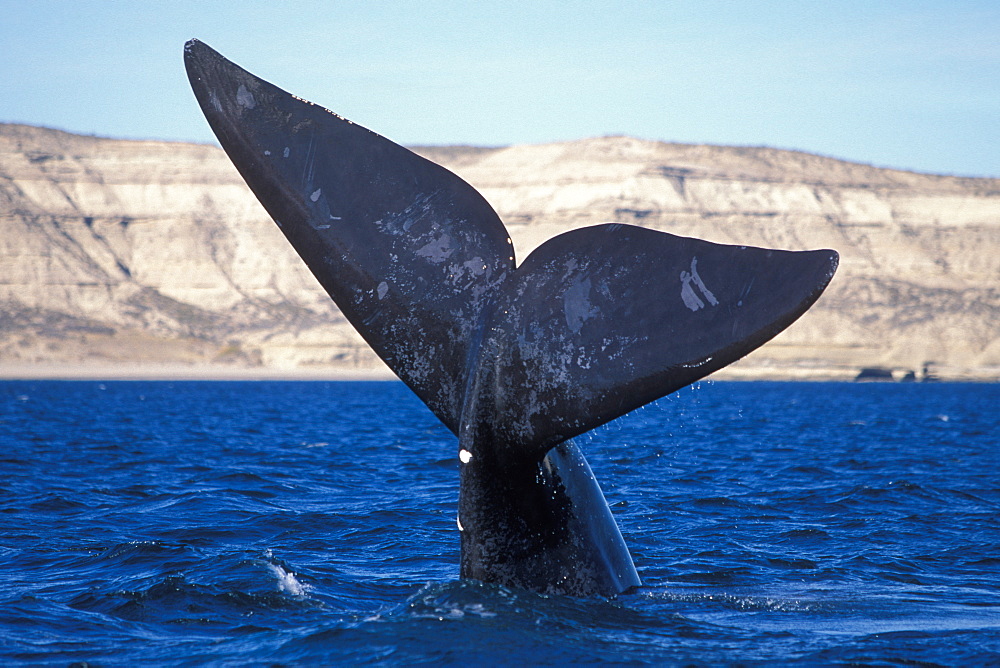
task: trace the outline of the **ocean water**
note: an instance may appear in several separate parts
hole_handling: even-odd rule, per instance
[[[453,438],[402,384],[393,382],[16,382],[0,382],[0,661],[4,665],[502,664],[597,663],[675,665],[1000,665],[1000,386],[948,384],[701,383],[638,411],[580,439],[629,545],[644,586],[613,600],[549,597],[458,579],[457,448]]]

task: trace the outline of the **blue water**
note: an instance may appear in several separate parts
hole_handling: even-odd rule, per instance
[[[400,383],[240,382],[0,382],[0,384],[0,662],[32,664],[392,664],[543,663],[972,665],[1000,662],[1000,385],[707,383],[691,387],[580,439],[623,531],[645,586],[615,600],[550,597],[458,580],[457,443]]]

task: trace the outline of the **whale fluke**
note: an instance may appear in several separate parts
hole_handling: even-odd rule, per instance
[[[613,595],[640,583],[630,558],[584,455],[569,439],[708,375],[763,345],[804,313],[822,293],[837,268],[838,254],[831,250],[796,252],[717,244],[623,224],[607,224],[573,230],[548,240],[517,267],[511,240],[495,211],[475,189],[446,169],[330,111],[288,93],[236,66],[200,41],[185,45],[185,64],[196,98],[220,143],[250,187],[332,299],[378,355],[458,438],[461,484],[458,525],[462,533],[462,576],[547,592]]]

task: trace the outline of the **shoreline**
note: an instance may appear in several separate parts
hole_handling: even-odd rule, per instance
[[[329,368],[305,369],[300,368],[282,369],[259,367],[238,367],[215,365],[152,364],[138,365],[115,364],[75,365],[40,364],[13,364],[0,362],[0,381],[55,380],[78,381],[400,381],[387,367],[334,369]],[[853,369],[768,369],[752,370],[742,368],[720,370],[704,379],[728,382],[883,382],[898,385],[899,380],[856,380],[857,371]],[[971,383],[1000,383],[1000,376],[988,373],[981,375],[959,373],[941,375],[934,378],[934,382]]]
[[[0,380],[71,380],[114,381],[123,380],[166,381],[244,381],[260,380],[279,381],[391,381],[399,380],[388,368],[350,369],[289,369],[228,367],[207,365],[192,366],[188,365],[72,365],[6,364],[0,363]]]

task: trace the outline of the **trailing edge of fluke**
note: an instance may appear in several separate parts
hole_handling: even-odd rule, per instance
[[[795,252],[716,244],[623,224],[607,224],[573,230],[550,239],[517,266],[511,241],[498,215],[474,188],[446,169],[330,111],[288,93],[236,66],[206,45],[194,39],[185,45],[185,64],[197,101],[221,144],[253,192],[345,316],[384,361],[458,438],[461,483],[458,520],[462,547],[461,576],[549,593],[614,595],[640,583],[630,556],[584,456],[570,439],[720,369],[767,342],[804,313],[818,298],[836,271],[838,254],[831,250]]]

